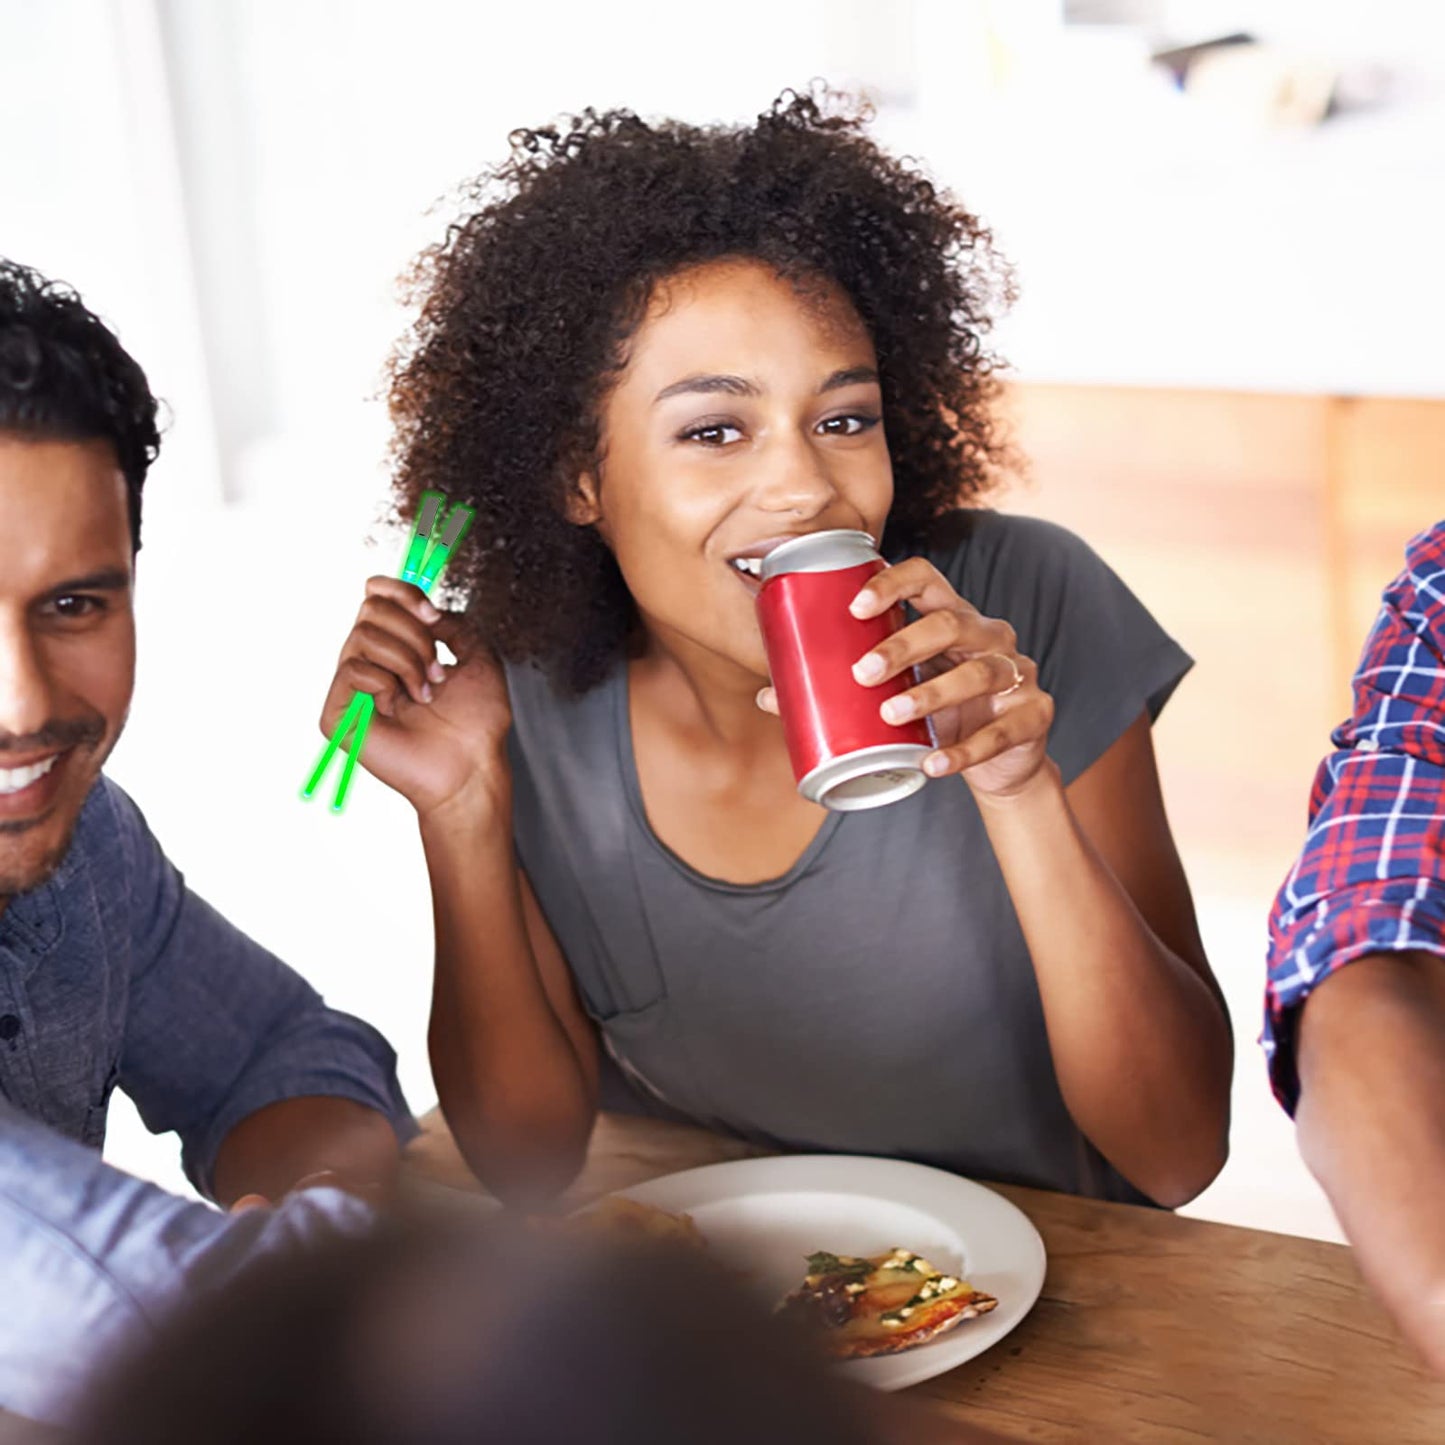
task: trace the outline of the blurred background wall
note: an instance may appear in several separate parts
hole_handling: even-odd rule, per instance
[[[1445,512],[1445,292],[1437,273],[1445,214],[1445,11],[1430,0],[735,0],[723,9],[622,1],[529,8],[424,0],[0,0],[0,117],[8,143],[0,204],[0,251],[72,282],[118,329],[171,406],[174,422],[147,491],[140,681],[131,724],[112,765],[192,884],[344,1006],[377,1021],[396,1042],[414,1108],[434,1101],[424,1051],[431,926],[423,868],[406,807],[367,780],[340,822],[295,796],[319,743],[315,715],[366,574],[393,568],[396,541],[380,530],[387,424],[378,393],[386,352],[406,321],[394,280],[455,213],[457,183],[505,156],[507,132],[591,105],[701,121],[743,120],[816,75],[869,96],[883,143],[915,157],[989,222],[1017,268],[1022,298],[995,338],[1014,366],[1008,403],[1031,468],[999,502],[1070,524],[1110,560],[1200,661],[1157,732],[1167,795],[1215,964],[1233,1005],[1240,1052],[1232,1164],[1191,1213],[1331,1237],[1337,1230],[1267,1092],[1256,1046],[1265,911],[1299,841],[1313,768],[1346,704],[1349,667],[1407,538]],[[174,1154],[118,1103],[108,1153],[119,1163],[176,1185]]]

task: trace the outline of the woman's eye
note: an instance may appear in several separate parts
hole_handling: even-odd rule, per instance
[[[880,420],[879,416],[867,414],[850,414],[828,418],[818,428],[826,434],[838,436],[851,436],[860,434],[875,427]]]
[[[741,430],[737,426],[726,423],[708,423],[685,430],[682,434],[684,440],[696,441],[705,446],[722,446],[741,438]]]

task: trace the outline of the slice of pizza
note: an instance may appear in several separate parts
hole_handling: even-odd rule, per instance
[[[665,1243],[698,1252],[706,1251],[707,1243],[690,1215],[685,1213],[676,1214],[620,1196],[609,1196],[587,1211],[571,1216],[567,1224],[576,1232],[619,1240]]]
[[[899,1247],[884,1255],[862,1258],[820,1252],[807,1256],[808,1272],[802,1284],[784,1299],[778,1309],[816,1331],[829,1355],[845,1359],[895,1353],[919,1346],[964,1322],[995,1309],[997,1299],[973,1288],[964,1280],[941,1271],[917,1254]]]

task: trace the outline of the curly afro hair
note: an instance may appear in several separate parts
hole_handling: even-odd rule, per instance
[[[141,494],[146,475],[159,450],[158,405],[144,373],[115,336],[71,288],[18,263],[0,258],[0,430],[45,440],[83,442],[102,439],[112,444],[125,481],[133,549],[140,548]]]
[[[602,407],[657,283],[684,268],[729,256],[760,260],[784,276],[833,282],[849,297],[870,333],[878,356],[895,491],[885,546],[919,543],[942,516],[986,490],[1008,455],[993,409],[998,364],[982,345],[994,315],[1012,300],[1011,276],[982,224],[908,164],[885,155],[864,133],[866,109],[832,114],[831,95],[786,93],[750,127],[697,127],[674,122],[648,124],[629,111],[586,112],[563,127],[515,131],[509,160],[463,188],[468,215],[420,258],[408,279],[419,317],[398,348],[391,369],[396,504],[401,517],[415,517],[423,490],[436,489],[477,508],[473,539],[453,562],[452,582],[468,594],[468,620],[504,659],[540,663],[563,691],[582,692],[605,676],[625,644],[635,614],[618,568],[594,529],[569,523],[563,509],[578,476],[603,460]]]

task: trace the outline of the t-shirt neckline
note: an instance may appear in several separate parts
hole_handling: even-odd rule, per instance
[[[654,831],[647,817],[637,769],[630,717],[630,682],[627,662],[624,658],[615,669],[607,684],[611,689],[618,764],[627,801],[639,829],[652,848],[673,867],[696,885],[721,893],[755,896],[783,891],[808,871],[826,847],[846,815],[840,812],[830,812],[806,848],[786,871],[777,877],[754,883],[737,883],[712,877],[700,872],[666,845]]]

